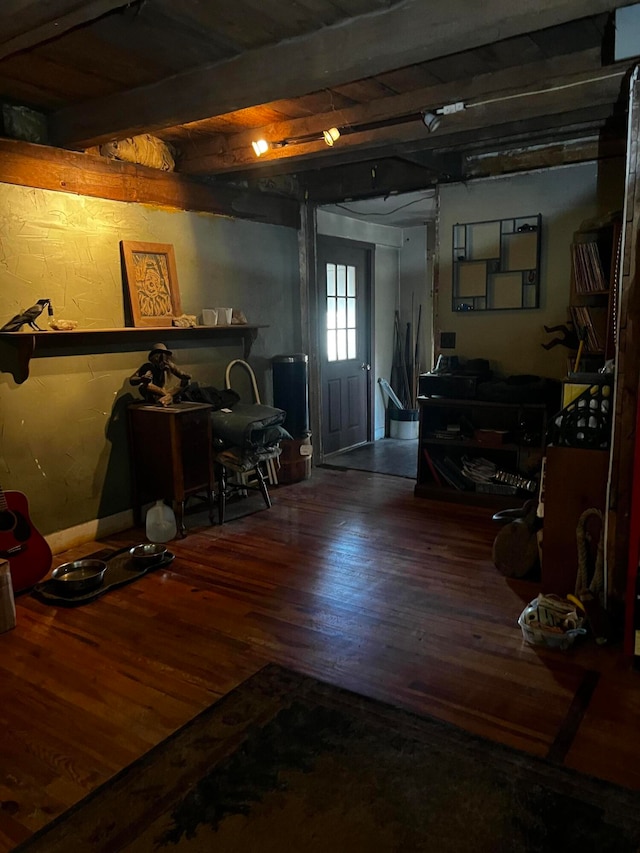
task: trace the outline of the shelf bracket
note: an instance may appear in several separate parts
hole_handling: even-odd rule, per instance
[[[30,361],[34,353],[36,344],[34,335],[21,332],[5,333],[0,343],[0,371],[11,373],[16,383],[21,384],[28,378]]]
[[[253,344],[257,338],[258,330],[254,328],[252,329],[248,329],[244,331],[243,340],[243,347],[244,361],[248,360],[251,350]]]

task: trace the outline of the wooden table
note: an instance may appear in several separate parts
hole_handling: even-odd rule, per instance
[[[136,404],[129,406],[129,424],[134,516],[137,524],[142,523],[141,508],[143,503],[160,499],[171,500],[175,512],[180,536],[185,537],[184,513],[185,501],[188,496],[200,492],[206,492],[209,505],[209,517],[213,524],[214,482],[210,412],[213,406],[206,404],[184,402],[165,407],[147,404]]]

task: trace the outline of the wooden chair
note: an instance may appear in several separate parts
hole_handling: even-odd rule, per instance
[[[255,374],[250,365],[245,361],[241,359],[233,359],[227,366],[225,374],[225,388],[231,389],[231,371],[233,367],[238,366],[242,367],[248,374],[250,379],[254,403],[261,404],[261,400]],[[268,459],[266,463],[269,485],[278,485],[278,478],[276,465],[277,455],[275,458]],[[238,472],[239,480],[248,481],[255,469],[249,469],[243,473]]]
[[[217,488],[218,516],[219,525],[224,523],[227,498],[239,493],[246,495],[248,490],[256,490],[261,493],[267,508],[271,508],[271,499],[268,491],[267,480],[260,466],[260,462],[241,448],[232,447],[213,453],[215,477]],[[235,481],[229,479],[229,471],[235,475]],[[273,458],[263,461],[273,461]],[[249,479],[248,474],[253,475]]]

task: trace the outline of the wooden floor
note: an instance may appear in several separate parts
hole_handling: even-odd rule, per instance
[[[310,480],[272,490],[273,507],[268,511],[252,496],[239,509],[258,511],[220,526],[207,527],[205,515],[191,516],[189,537],[171,544],[177,559],[169,566],[79,608],[52,608],[25,594],[17,599],[17,629],[0,636],[0,851],[8,851],[271,660],[346,688],[444,719],[468,730],[640,790],[640,678],[614,648],[587,643],[567,652],[544,652],[523,644],[516,620],[525,602],[538,593],[534,584],[503,579],[490,563],[491,543],[497,531],[486,510],[414,499],[412,480],[349,470],[315,469]],[[144,540],[140,529],[55,557],[55,565],[109,544],[119,546]]]

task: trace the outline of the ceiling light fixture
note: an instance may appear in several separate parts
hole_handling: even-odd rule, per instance
[[[430,111],[426,111],[422,113],[422,120],[429,133],[434,131],[439,127],[441,120],[439,116],[448,115],[465,110],[465,103],[458,101]]]
[[[300,137],[283,139],[278,141],[268,142],[263,138],[252,141],[252,147],[256,156],[259,157],[271,149],[276,149],[294,145],[309,143],[323,140],[329,146],[333,146],[336,141],[341,137],[341,131],[336,127],[331,127],[321,132]]]
[[[436,130],[440,124],[441,121],[439,117],[436,112],[428,111],[422,114],[422,120],[425,126],[430,133]]]
[[[336,127],[332,127],[328,129],[323,131],[323,136],[325,143],[329,146],[333,146],[336,141],[340,138],[340,130]]]
[[[257,140],[252,141],[252,146],[255,154],[258,158],[269,150],[269,145],[266,140],[261,138]]]

